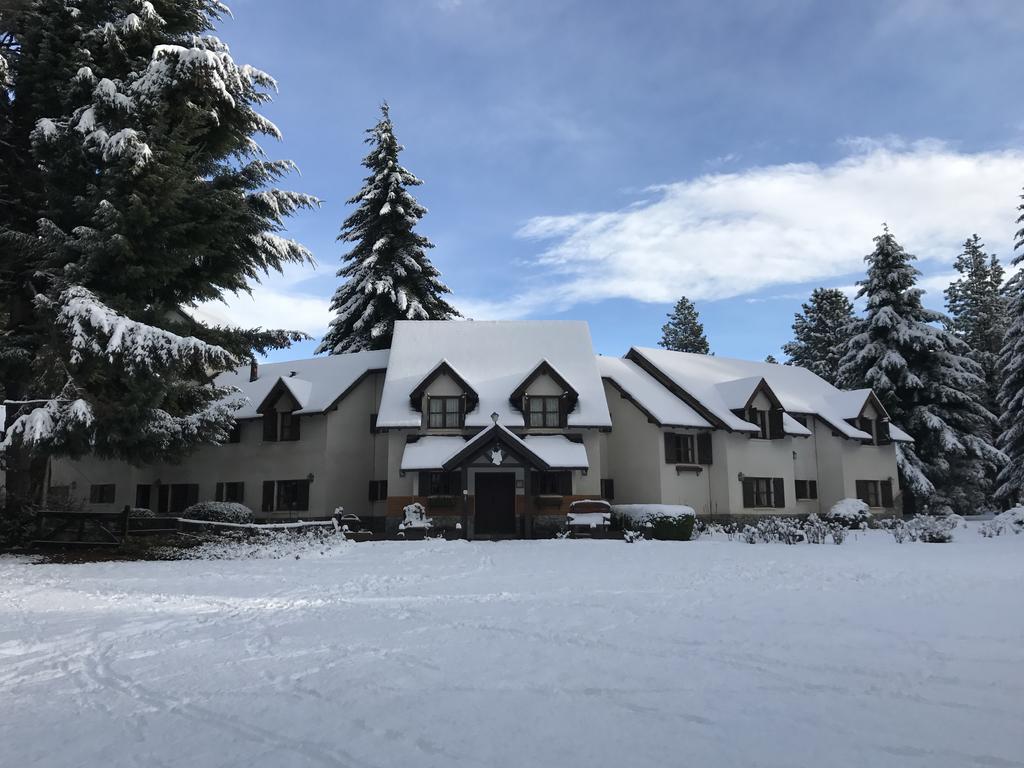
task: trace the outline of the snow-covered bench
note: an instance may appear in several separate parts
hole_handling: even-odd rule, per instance
[[[590,537],[607,534],[611,521],[611,506],[605,500],[578,500],[571,503],[567,518],[567,528],[573,536],[582,537]]]

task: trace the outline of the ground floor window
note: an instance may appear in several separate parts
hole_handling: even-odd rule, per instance
[[[533,495],[570,495],[572,491],[572,482],[571,471],[533,471],[531,475],[531,491]]]
[[[742,482],[743,488],[743,507],[748,508],[785,508],[784,482],[783,478],[749,477],[744,477]]]
[[[813,500],[818,498],[817,485],[816,480],[795,480],[796,500]]]
[[[148,484],[138,484],[136,490],[135,508],[151,509],[151,486]]]
[[[114,503],[116,484],[92,484],[90,487],[90,494],[89,498],[91,504],[101,504]]]
[[[419,476],[419,496],[454,496],[460,494],[462,490],[462,479],[460,471],[449,472],[439,471],[422,471]]]
[[[198,484],[170,484],[160,486],[159,493],[159,513],[175,515],[182,513],[188,507],[198,502],[199,488]]]
[[[216,484],[215,500],[219,502],[224,502],[243,503],[244,499],[244,482],[222,482]]]
[[[856,480],[856,494],[858,499],[866,503],[869,507],[878,508],[885,508],[894,506],[892,480],[881,481],[875,480]]]
[[[289,480],[264,481],[263,488],[262,511],[266,512],[283,511],[309,511],[309,479]]]

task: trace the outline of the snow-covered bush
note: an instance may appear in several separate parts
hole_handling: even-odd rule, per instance
[[[417,501],[412,504],[408,505],[403,508],[404,516],[403,522],[398,525],[401,532],[410,529],[430,529],[433,525],[433,520],[427,516],[424,506]]]
[[[834,504],[826,515],[826,519],[833,522],[839,522],[850,528],[860,527],[862,523],[868,523],[871,518],[870,509],[866,503],[858,499],[844,498]]]
[[[621,523],[622,530],[645,530],[653,539],[687,541],[691,538],[696,519],[696,513],[692,507],[680,505],[642,504],[614,505],[611,512]]]
[[[644,537],[642,531],[632,530],[625,530],[623,533],[623,538],[626,543],[633,543],[637,541],[643,540]]]
[[[803,525],[804,534],[807,542],[813,544],[824,544],[827,538],[831,532],[832,526],[824,521],[815,513],[811,513],[806,520]]]
[[[192,505],[183,511],[181,517],[185,519],[216,522],[243,524],[254,522],[254,513],[249,508],[242,504],[234,502],[227,502],[205,501]]]
[[[137,507],[130,509],[130,516],[140,518],[149,518],[156,517],[155,511],[154,513],[150,508]]]
[[[1024,506],[1018,506],[996,515],[994,519],[982,524],[979,529],[980,534],[987,537],[999,536],[1005,533],[1019,534],[1024,533]]]
[[[845,525],[837,523],[832,525],[830,528],[830,535],[834,544],[837,545],[841,545],[845,540],[849,530]]]

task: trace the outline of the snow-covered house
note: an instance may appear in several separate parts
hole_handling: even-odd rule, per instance
[[[632,502],[687,504],[706,516],[760,514],[772,511],[793,514],[827,511],[840,498],[862,498],[880,514],[897,512],[896,442],[910,440],[909,436],[892,423],[871,390],[841,391],[804,368],[655,349],[632,348],[624,358],[599,358],[614,426],[607,438],[606,452],[618,496]]]
[[[182,463],[138,467],[93,459],[53,462],[51,495],[70,494],[100,508],[116,509],[128,504],[175,515],[197,500],[240,501],[267,518],[322,518],[341,505],[379,530],[396,530],[406,505],[421,502],[438,525],[462,524],[472,536],[533,536],[562,523],[572,500],[603,497],[618,503],[683,503],[708,516],[822,512],[842,497],[860,497],[881,511],[898,509],[894,441],[906,440],[870,391],[842,392],[803,369],[635,347],[623,359],[595,356],[587,323],[563,321],[479,322],[397,322],[391,349],[261,365],[220,378],[219,383],[237,387],[248,402],[237,414],[238,427],[228,444],[203,449]]]

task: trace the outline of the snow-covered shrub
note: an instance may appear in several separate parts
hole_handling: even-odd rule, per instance
[[[892,534],[896,543],[903,544],[909,536],[908,526],[904,521],[896,519],[891,524],[886,526],[886,527]]]
[[[149,518],[156,517],[156,514],[151,509],[140,507],[135,507],[130,510],[130,516],[140,518]]]
[[[987,537],[993,537],[1008,533],[1019,534],[1024,533],[1024,506],[1018,506],[997,515],[992,520],[982,524],[979,529],[980,534]]]
[[[843,544],[848,534],[849,529],[844,525],[840,523],[833,523],[830,528],[830,535],[834,544],[839,545]]]
[[[758,543],[758,542],[763,540],[757,527],[752,525],[746,525],[740,532],[740,536],[745,543],[752,544]]]
[[[696,519],[693,507],[679,505],[639,504],[631,505],[617,505],[612,507],[612,514],[619,519],[623,530],[646,530],[652,538],[660,540],[670,540],[687,541],[691,538]]]
[[[957,526],[958,522],[955,515],[937,516],[920,515],[915,517],[906,524],[907,537],[912,541],[918,541],[928,543],[947,543],[953,541],[953,532]]]
[[[252,511],[242,503],[229,502],[203,501],[193,505],[185,509],[181,514],[182,518],[193,520],[241,524],[252,523],[255,519]]]
[[[415,502],[403,508],[404,516],[404,520],[399,525],[400,532],[411,529],[430,529],[433,525],[433,520],[427,516],[424,506],[420,502]]]
[[[643,540],[644,536],[642,532],[637,530],[625,530],[623,533],[623,538],[626,543],[633,543],[637,541]]]
[[[868,523],[871,518],[870,509],[866,503],[858,499],[844,498],[834,504],[826,515],[827,520],[844,524],[849,528],[860,527],[862,523]]]
[[[824,544],[831,531],[831,526],[820,518],[816,513],[811,513],[806,520],[803,525],[804,534],[807,542],[813,544]]]

